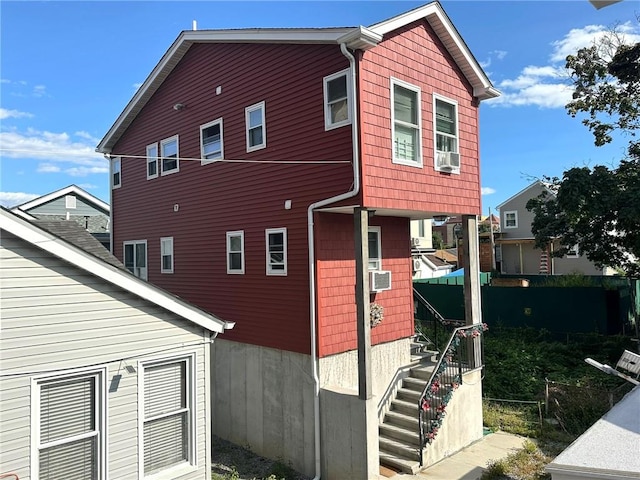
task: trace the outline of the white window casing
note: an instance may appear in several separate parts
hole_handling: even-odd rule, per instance
[[[266,275],[283,276],[287,275],[287,228],[274,228],[265,230],[266,242]]]
[[[201,165],[204,165],[224,158],[223,127],[223,119],[220,118],[200,126]]]
[[[423,167],[422,142],[421,103],[421,92],[419,87],[392,77],[390,83],[392,142],[392,158],[393,163],[417,167]]]
[[[77,197],[74,195],[66,195],[65,198],[65,205],[66,209],[76,209],[77,207]]]
[[[112,189],[120,188],[122,183],[121,172],[121,157],[116,157],[111,160],[111,185]]]
[[[382,270],[382,258],[381,235],[381,228],[378,226],[373,226],[368,228],[368,243],[369,255],[368,270]]]
[[[160,239],[161,255],[161,273],[174,273],[174,241],[173,237],[163,237]]]
[[[351,114],[351,104],[353,96],[351,90],[351,83],[349,80],[350,69],[346,69],[324,78],[323,82],[324,102],[325,130],[329,130],[351,124],[352,123]]]
[[[246,141],[247,152],[251,152],[257,150],[262,149],[266,147],[266,125],[265,102],[263,101],[247,107],[245,109]]]
[[[460,174],[459,130],[459,123],[458,102],[435,93],[433,95],[433,118],[434,140],[434,168],[438,171]]]
[[[165,175],[179,172],[179,139],[178,135],[176,135],[165,139],[160,142],[160,174]]]
[[[154,143],[146,146],[146,150],[147,164],[147,179],[152,179],[158,177],[159,170],[158,159],[158,143]]]
[[[123,263],[128,270],[136,276],[144,280],[148,279],[147,247],[147,240],[135,240],[133,241],[127,241],[123,242]]]
[[[245,263],[244,240],[244,231],[234,231],[226,233],[227,257],[227,274],[245,274]]]
[[[518,228],[518,212],[516,211],[505,211],[504,214],[504,227],[505,229],[509,229]]]

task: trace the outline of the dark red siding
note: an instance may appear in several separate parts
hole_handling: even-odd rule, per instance
[[[364,53],[359,70],[361,125],[363,149],[363,190],[364,206],[375,208],[387,208],[458,214],[480,214],[480,186],[478,150],[478,109],[474,104],[471,87],[426,21],[418,21],[386,36],[378,46]],[[417,86],[421,89],[421,100],[423,168],[392,164],[391,135],[390,76]],[[460,175],[437,172],[434,168],[433,92],[458,101],[461,171]]]
[[[318,311],[318,349],[320,357],[357,349],[357,336],[355,288],[354,229],[353,216],[345,215],[321,213],[316,216],[317,235],[316,240]],[[371,294],[371,301],[382,305],[384,309],[384,320],[371,330],[372,345],[408,337],[413,334],[412,274],[410,262],[409,220],[405,218],[385,217],[373,217],[370,226],[381,226],[382,269],[392,271],[392,290]]]
[[[281,45],[197,44],[191,48],[138,116],[114,149],[113,155],[122,155],[122,187],[113,191],[114,252],[121,259],[123,241],[147,239],[148,245],[149,280],[229,321],[236,321],[235,329],[224,333],[227,339],[305,353],[310,351],[307,229],[307,207],[313,202],[347,191],[353,183],[351,161],[351,127],[345,127],[325,132],[323,108],[323,77],[348,67],[348,62],[336,46],[308,45],[301,46]],[[125,156],[146,154],[146,145],[179,134],[179,157],[200,158],[199,126],[221,117],[223,121],[225,159],[244,160],[341,160],[343,164],[214,163],[202,166],[199,160],[180,162],[180,172],[146,180],[146,160]],[[265,228],[288,228],[288,276],[266,276]],[[244,107],[265,100],[267,148],[246,154]],[[245,230],[245,275],[227,275],[226,270],[226,231]],[[175,274],[160,274],[160,237],[174,236]],[[177,112],[171,107],[181,102],[187,107]],[[292,209],[285,209],[285,200],[292,200]],[[216,95],[216,86],[222,86],[222,94]]]

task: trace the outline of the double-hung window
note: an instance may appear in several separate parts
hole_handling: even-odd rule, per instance
[[[251,152],[266,147],[266,136],[265,113],[265,103],[264,101],[245,108],[246,136],[247,152]]]
[[[154,143],[146,146],[147,170],[147,179],[157,178],[158,174],[158,143]]]
[[[34,447],[33,451],[37,458],[32,458],[32,477],[41,480],[57,480],[69,478],[87,480],[100,480],[105,478],[105,373],[103,369],[89,372],[72,374],[35,380],[32,384],[33,437]]]
[[[351,97],[352,99],[350,84],[348,80],[349,68],[324,78],[324,101],[325,123],[325,130],[337,128],[351,123]]]
[[[278,228],[274,229],[266,229],[266,262],[267,266],[266,271],[267,275],[287,275],[287,233],[286,228]]]
[[[177,172],[179,171],[179,148],[178,135],[162,140],[160,144],[161,166],[161,175],[164,175]]]
[[[220,118],[204,125],[200,126],[201,146],[201,164],[206,164],[224,157],[223,148],[223,125],[222,118]]]
[[[140,412],[142,439],[140,468],[143,477],[181,466],[189,467],[195,463],[194,439],[195,435],[194,412],[194,398],[195,388],[193,374],[193,356],[141,363],[139,370],[139,388],[143,399]]]
[[[371,270],[381,270],[382,266],[381,243],[381,227],[369,227],[368,232],[368,252],[369,256],[368,269]]]
[[[419,88],[392,77],[391,82],[391,101],[393,156],[393,162],[406,165],[422,167],[421,129],[421,97]]]
[[[458,172],[460,167],[459,152],[458,129],[458,106],[456,101],[434,94],[433,97],[433,102],[435,137],[435,166],[436,170],[442,170]]]
[[[119,188],[121,185],[121,158],[118,157],[111,160],[111,184],[113,189]]]
[[[173,237],[164,237],[160,239],[161,255],[161,273],[174,273],[174,266]]]
[[[244,231],[226,232],[227,254],[227,274],[244,274],[245,265],[244,252]]]
[[[145,280],[147,280],[147,240],[139,240],[137,241],[128,241],[124,242],[124,264],[127,269],[136,276]]]
[[[504,227],[507,228],[517,228],[518,226],[518,212],[516,211],[505,211],[504,216]]]

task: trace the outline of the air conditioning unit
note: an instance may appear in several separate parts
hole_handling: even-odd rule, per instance
[[[419,271],[422,265],[422,260],[418,258],[414,258],[413,261],[413,271]]]
[[[373,270],[369,272],[369,286],[371,292],[378,292],[392,289],[391,288],[391,271]]]
[[[411,246],[414,247],[418,247],[420,244],[420,238],[418,237],[412,237],[411,240]]]
[[[460,157],[459,153],[451,152],[437,152],[437,163],[438,167],[444,170],[452,170],[460,168]]]

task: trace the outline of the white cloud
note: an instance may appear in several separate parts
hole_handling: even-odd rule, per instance
[[[570,30],[562,39],[549,43],[552,48],[549,57],[549,64],[540,66],[534,65],[529,65],[523,68],[517,77],[500,81],[496,85],[503,92],[500,97],[487,101],[490,106],[536,106],[540,108],[563,108],[571,99],[572,91],[569,72],[564,68],[566,57],[571,54],[575,54],[580,48],[587,47],[600,40],[612,28],[599,25],[588,25],[582,28]],[[623,41],[627,43],[640,41],[640,28],[634,26],[629,22],[616,27],[622,35]]]
[[[29,118],[33,117],[33,115],[29,113],[16,110],[10,110],[8,109],[0,108],[0,120],[3,120],[9,118]]]
[[[59,166],[51,164],[52,163],[42,163],[38,165],[37,172],[40,173],[57,173],[61,170]]]
[[[509,52],[502,50],[494,50],[490,52],[489,52],[487,60],[478,62],[483,69],[485,69],[488,67],[492,64],[492,58],[495,58],[494,57],[498,60],[503,60],[507,54]]]
[[[481,190],[481,195],[490,195],[496,193],[496,191],[494,188],[488,187],[482,187]]]
[[[77,186],[85,190],[90,190],[99,188],[99,186],[94,184],[86,183],[78,183]]]
[[[25,203],[36,198],[40,196],[39,194],[35,194],[20,192],[0,192],[0,205],[9,208]]]
[[[39,98],[40,97],[47,96],[46,87],[43,85],[37,85],[33,87],[32,95]]]

